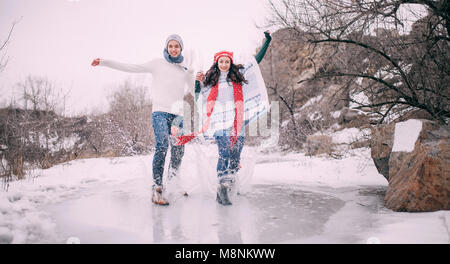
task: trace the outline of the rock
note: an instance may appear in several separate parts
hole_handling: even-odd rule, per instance
[[[344,107],[341,112],[341,114],[340,119],[341,117],[340,123],[347,123],[351,121],[356,119],[358,117],[359,113],[357,110],[351,109],[347,107]]]
[[[450,209],[450,154],[449,125],[441,125],[435,122],[424,120],[420,120],[422,127],[413,148],[412,152],[402,151],[392,151],[388,157],[389,146],[383,146],[383,142],[390,142],[392,138],[389,131],[390,127],[380,132],[388,135],[385,140],[380,140],[374,145],[375,149],[376,157],[383,158],[388,158],[388,172],[389,186],[385,198],[386,207],[395,211],[422,212]],[[383,161],[382,171],[385,173],[385,164]]]
[[[389,181],[389,161],[394,141],[394,137],[395,125],[393,122],[392,124],[380,125],[381,126],[371,128],[371,137],[370,142],[371,152],[371,156],[379,173],[383,175]]]
[[[433,117],[427,112],[423,110],[419,109],[416,109],[411,111],[406,113],[406,114],[399,117],[398,118],[396,121],[397,122],[402,122],[411,119],[420,119],[433,120]]]
[[[349,107],[345,107],[341,110],[341,114],[339,118],[339,124],[346,128],[356,127],[359,128],[368,127],[370,121],[368,116],[362,112],[357,110],[348,108]]]
[[[356,141],[351,143],[351,148],[354,149],[362,148],[366,148],[370,147],[370,140],[359,140],[361,141]]]

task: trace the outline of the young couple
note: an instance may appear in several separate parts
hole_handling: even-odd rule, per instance
[[[163,58],[154,59],[144,64],[127,64],[109,60],[97,58],[92,62],[92,66],[100,65],[127,72],[142,73],[151,73],[153,78],[152,87],[152,121],[156,144],[153,162],[153,188],[152,201],[159,205],[169,205],[168,201],[164,194],[163,175],[165,159],[170,144],[171,156],[168,173],[168,181],[177,176],[184,152],[184,144],[195,138],[198,134],[206,132],[209,128],[214,127],[214,137],[219,150],[219,158],[217,166],[217,172],[219,183],[217,194],[217,203],[224,205],[231,205],[228,193],[235,175],[239,169],[240,157],[244,143],[244,125],[243,118],[244,114],[243,85],[249,83],[244,77],[245,72],[253,64],[243,65],[234,63],[232,52],[222,51],[215,54],[213,64],[205,75],[201,72],[197,73],[194,84],[194,71],[186,65],[182,53],[184,46],[181,37],[175,34],[168,37],[163,48]],[[177,103],[182,102],[185,94],[185,84],[190,94],[195,86],[195,99],[201,93],[206,100],[203,100],[206,119],[200,132],[183,135],[176,135],[183,126],[183,114],[182,109],[175,109]],[[266,40],[263,46],[255,58],[258,63],[262,60],[271,40],[270,32],[265,32]],[[231,109],[224,107],[214,107],[216,101],[226,105],[232,105]],[[215,117],[215,126],[211,125],[211,116]],[[176,136],[176,141],[170,140],[172,136]],[[230,123],[230,111],[232,118]]]

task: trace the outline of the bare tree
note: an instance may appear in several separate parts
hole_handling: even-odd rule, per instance
[[[133,154],[142,153],[147,146],[148,148],[151,137],[151,103],[146,98],[148,87],[133,84],[129,81],[126,81],[113,95],[110,101],[112,120],[114,120],[119,128],[118,132],[120,133],[121,141],[123,144],[123,154]]]
[[[11,105],[11,106],[0,111],[0,145],[2,149],[1,154],[1,166],[0,177],[3,177],[4,182],[8,182],[14,178],[14,176],[20,179],[24,178],[24,157],[26,152],[25,147],[26,139],[28,135],[29,122],[23,121],[27,119],[28,115],[25,111],[19,109]]]
[[[306,78],[311,78],[314,73],[314,69],[326,64],[326,59],[333,50],[327,49],[316,49],[305,41],[302,38],[295,30],[287,29],[281,29],[273,33],[273,38],[271,46],[267,52],[265,58],[260,65],[269,94],[270,100],[279,101],[281,108],[281,131],[280,146],[286,145],[290,148],[296,147],[301,148],[308,136],[329,127],[332,123],[331,112],[338,110],[345,106],[343,102],[339,100],[330,99],[326,104],[317,104],[324,95],[328,101],[328,97],[337,97],[342,95],[340,94],[336,95],[335,86],[331,86],[323,79],[298,84],[297,81]]]
[[[152,113],[152,107],[150,102],[146,97],[148,88],[144,86],[134,84],[129,80],[121,84],[116,91],[112,92],[109,98],[109,103],[110,109],[108,113],[97,115],[92,115],[91,131],[88,140],[99,156],[106,155],[131,155],[145,153],[149,151],[154,142],[151,117]]]
[[[66,102],[70,91],[65,93],[60,89],[58,89],[54,83],[50,81],[47,77],[33,76],[29,75],[22,81],[16,84],[22,90],[23,96],[22,94],[23,108],[26,110],[52,112],[59,115],[64,115]]]
[[[370,111],[378,123],[392,120],[417,109],[425,112],[435,119],[445,123],[450,115],[449,93],[450,73],[450,58],[449,37],[450,21],[449,17],[450,3],[445,0],[326,0],[269,0],[273,15],[270,25],[276,25],[294,30],[301,39],[305,40],[315,48],[325,46],[333,51],[327,62],[327,67],[316,68],[313,76],[297,81],[301,83],[313,81],[324,78],[330,79],[338,78],[343,87],[348,89],[351,82],[349,98],[341,98],[350,101],[355,108]],[[427,8],[427,15],[419,14],[407,3]],[[407,20],[417,15],[411,30],[406,32]],[[408,13],[407,19],[402,18],[401,11],[403,7]]]
[[[13,22],[6,39],[0,42],[0,72],[2,72],[5,68],[8,62],[7,52],[6,52],[8,44],[9,44],[13,31],[16,25],[20,20]]]
[[[16,101],[12,100],[10,106],[0,110],[0,156],[1,160],[0,169],[0,176],[7,182],[14,178],[21,179],[25,177],[25,162],[32,164],[38,164],[43,168],[49,167],[53,164],[49,159],[52,153],[56,151],[62,144],[60,140],[68,134],[71,129],[69,126],[64,126],[61,121],[62,117],[57,115],[55,111],[64,111],[65,99],[67,95],[56,92],[55,85],[50,82],[47,78],[28,76],[25,80],[17,84],[23,91],[23,96],[21,99],[22,107]]]

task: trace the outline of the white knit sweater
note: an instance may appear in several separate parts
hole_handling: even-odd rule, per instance
[[[161,111],[178,115],[183,115],[183,101],[184,95],[189,93],[193,94],[194,80],[193,70],[188,70],[181,64],[175,64],[167,62],[164,58],[158,58],[142,64],[130,64],[104,59],[100,59],[100,66],[105,66],[122,71],[136,73],[151,73],[153,79],[151,89],[153,112]]]
[[[211,136],[213,132],[221,130],[227,130],[232,128],[234,124],[235,115],[235,111],[234,90],[232,82],[227,80],[228,71],[224,72],[221,71],[219,76],[218,83],[218,93],[211,118],[209,131],[205,134],[208,136]],[[202,98],[202,109],[204,116],[206,113],[206,104],[207,98],[212,88],[211,84],[205,87],[202,82],[200,83]],[[247,71],[252,67],[257,64],[255,60],[253,60],[244,65],[244,68],[239,70],[245,77]],[[247,85],[244,84],[243,83],[243,91]],[[202,117],[206,120],[206,116]]]

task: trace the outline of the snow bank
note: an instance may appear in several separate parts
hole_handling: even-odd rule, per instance
[[[138,177],[151,177],[144,162],[152,162],[143,157],[129,157],[125,158],[102,158],[71,161],[45,170],[32,170],[28,179],[11,183],[8,192],[0,189],[0,243],[42,243],[58,241],[56,237],[55,224],[48,214],[42,212],[39,208],[45,205],[60,202],[77,194],[80,190],[91,187],[96,184],[101,184],[112,182],[119,184]]]
[[[446,224],[450,219],[450,211],[437,211],[439,212],[421,213],[394,213],[380,214],[376,225],[380,227],[370,235],[379,239],[380,243],[387,244],[393,243],[412,244],[434,244],[438,243],[443,244],[447,244],[450,242],[448,236],[445,235],[446,226]]]
[[[369,98],[363,93],[365,92],[358,92],[360,93],[352,94],[351,95],[351,99],[359,103],[361,103],[359,104],[355,103],[354,102],[350,102],[349,104],[349,108],[355,108],[359,106],[360,106],[360,104],[364,104],[369,104],[370,102]]]
[[[324,185],[337,188],[341,187],[363,185],[380,185],[387,186],[387,182],[383,176],[379,174],[373,162],[370,157],[370,149],[366,148],[355,150],[354,154],[342,159],[332,159],[328,157],[310,157],[303,154],[290,155],[286,162],[270,163],[259,164],[255,168],[255,172],[253,176],[253,183],[257,184],[268,183],[280,183],[310,185]]]
[[[38,242],[42,243],[46,241],[51,241],[55,232],[54,231],[55,225],[45,213],[36,210],[35,206],[35,202],[32,198],[20,192],[14,192],[8,193],[4,192],[0,192],[0,244],[7,243],[34,243]]]
[[[341,113],[341,111],[334,111],[333,113],[332,111],[330,115],[334,118],[336,119],[340,117]]]
[[[395,131],[394,142],[392,152],[399,152],[403,151],[405,152],[409,152],[413,151],[415,144],[420,133],[422,129],[422,121],[418,120],[411,119],[404,122],[400,122],[396,124]]]

